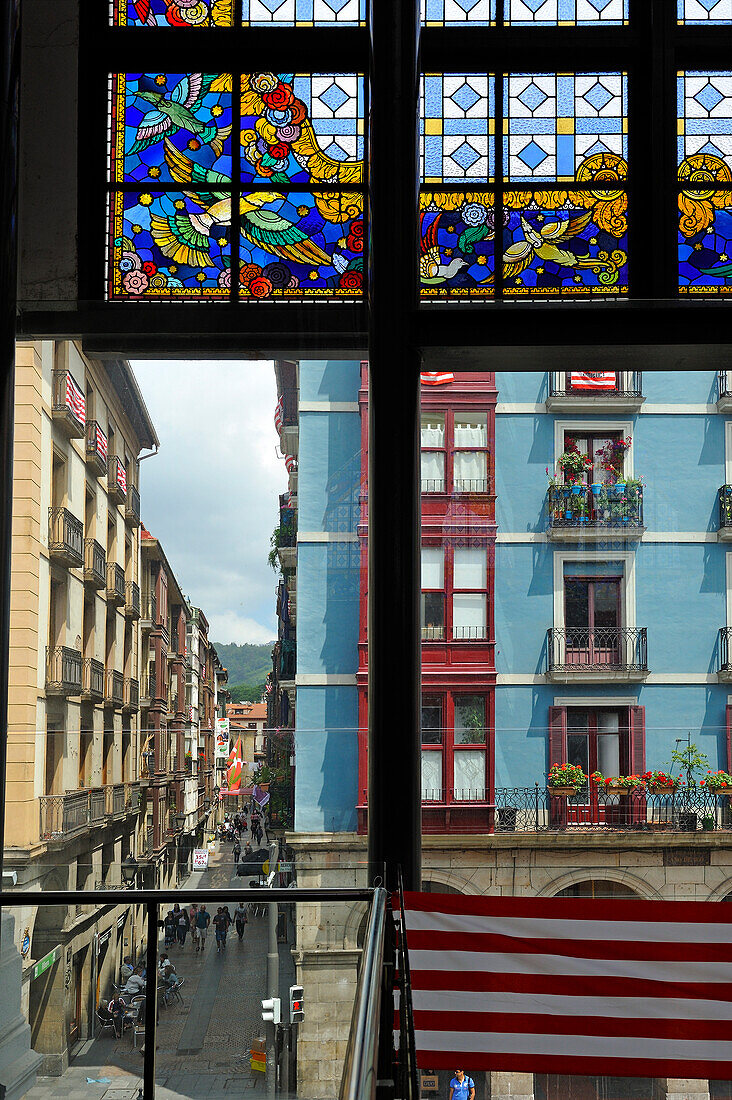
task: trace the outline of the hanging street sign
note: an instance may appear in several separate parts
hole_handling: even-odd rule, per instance
[[[57,945],[46,955],[34,964],[31,974],[31,981],[36,979],[51,968],[61,957],[62,949],[61,945]]]

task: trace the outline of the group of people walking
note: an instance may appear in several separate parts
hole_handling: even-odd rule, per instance
[[[213,924],[218,952],[224,949],[230,927],[235,926],[239,940],[242,940],[247,919],[247,910],[242,899],[231,914],[228,905],[218,907],[216,914],[212,917],[205,904],[192,903],[189,908],[176,903],[164,919],[165,947],[184,947],[189,931],[194,949],[197,953],[204,950],[209,927]]]
[[[246,809],[231,816],[227,813],[223,822],[218,827],[218,833],[219,839],[238,845],[241,853],[240,842],[243,834],[250,828],[253,843],[259,846],[266,836],[266,820],[264,810],[255,803],[250,810],[248,822]]]

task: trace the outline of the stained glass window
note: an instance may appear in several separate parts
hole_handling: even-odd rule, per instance
[[[110,18],[113,26],[158,27],[175,27],[180,28],[203,27],[233,27],[234,0],[111,0]]]
[[[628,22],[629,9],[628,0],[504,0],[504,19],[506,25],[521,26],[572,26],[621,25]]]
[[[488,74],[425,75],[423,90],[422,148],[423,182],[420,216],[422,300],[441,299],[617,297],[628,293],[627,220],[627,78],[623,73],[515,74],[501,77],[503,108],[502,141],[496,146],[494,125],[495,97],[494,79]]]
[[[678,23],[702,25],[732,23],[732,0],[677,0],[678,8]]]
[[[254,26],[260,25],[321,26],[336,25],[345,26],[357,26],[363,23],[365,18],[365,0],[243,0],[243,24]]]
[[[677,85],[679,204],[679,289],[681,294],[723,295],[732,293],[732,72],[709,72],[687,71],[678,74]]]
[[[363,295],[364,263],[363,178],[364,146],[363,78],[354,74],[254,74],[117,74],[111,77],[109,298],[116,299],[172,298],[238,300],[263,299],[360,299]],[[235,85],[240,89],[237,111],[233,112]],[[232,140],[234,123],[240,127],[239,140]]]
[[[422,20],[426,26],[448,27],[469,24],[476,26],[490,26],[495,23],[496,13],[496,0],[422,0]]]

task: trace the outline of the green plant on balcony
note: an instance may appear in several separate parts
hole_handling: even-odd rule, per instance
[[[732,795],[732,775],[725,771],[721,770],[715,772],[708,771],[705,777],[700,781],[700,785],[705,786],[711,793]]]
[[[676,765],[679,765],[681,771],[685,773],[686,784],[690,786],[705,774],[708,769],[708,756],[702,752],[695,743],[689,741],[683,750],[674,749],[671,754],[671,765],[664,763],[663,768],[671,773]]]
[[[587,783],[587,778],[581,766],[567,763],[560,764],[554,763],[550,768],[548,775],[548,787],[553,790],[562,789],[577,791]]]
[[[571,482],[579,482],[584,474],[592,472],[593,467],[592,456],[581,453],[575,440],[568,438],[565,442],[565,449],[557,461],[557,465]]]
[[[296,531],[295,523],[285,523],[278,526],[274,529],[270,538],[270,544],[271,548],[268,557],[268,563],[273,570],[277,570],[279,563],[277,552],[279,548],[283,546],[292,545]]]
[[[644,786],[643,778],[637,775],[615,776],[605,777],[600,771],[596,771],[591,774],[590,779],[596,784],[598,788],[609,792],[614,793],[620,790],[627,791]]]

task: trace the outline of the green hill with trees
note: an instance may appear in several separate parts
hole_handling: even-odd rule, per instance
[[[259,702],[263,694],[266,677],[272,666],[272,650],[275,640],[259,645],[247,643],[240,645],[233,643],[225,643],[213,642],[222,663],[228,670],[228,688],[232,696],[232,701],[237,702],[246,701]]]

